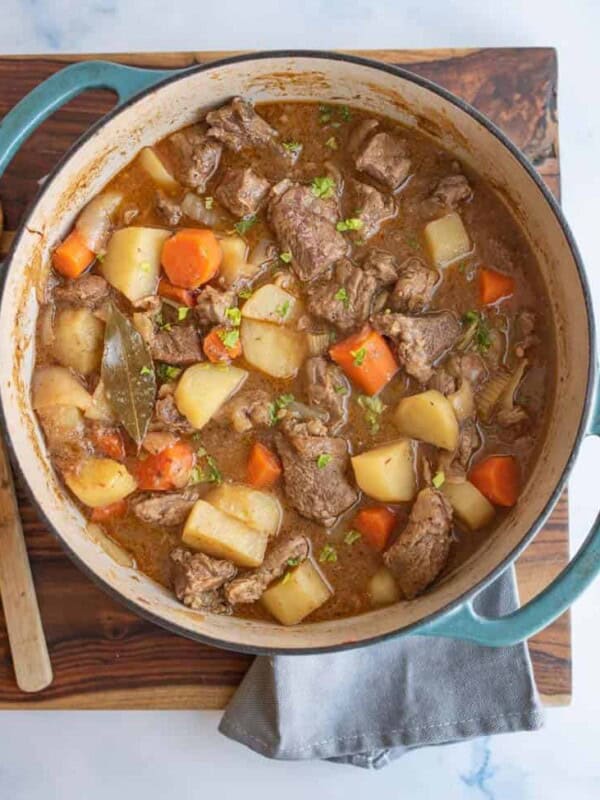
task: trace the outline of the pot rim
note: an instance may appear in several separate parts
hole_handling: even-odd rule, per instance
[[[135,103],[168,85],[191,75],[238,63],[275,59],[294,58],[339,61],[366,67],[401,78],[435,94],[473,118],[509,152],[527,173],[550,208],[564,235],[576,266],[585,304],[589,344],[587,384],[582,412],[572,450],[554,489],[532,527],[512,550],[482,579],[441,608],[402,628],[368,638],[315,647],[263,647],[237,644],[185,628],[162,617],[123,595],[88,566],[70,547],[48,518],[41,504],[37,499],[16,454],[6,422],[2,397],[0,395],[0,432],[23,481],[26,492],[37,514],[76,566],[111,597],[134,613],[175,634],[211,646],[242,653],[261,655],[306,655],[351,650],[401,636],[418,634],[420,629],[442,618],[466,603],[489,585],[515,561],[539,531],[560,497],[585,435],[592,404],[596,380],[596,329],[590,290],[582,259],[570,228],[558,203],[531,163],[496,124],[469,103],[432,81],[402,67],[355,55],[338,52],[300,49],[252,52],[228,57],[178,70],[137,93],[111,110],[90,126],[62,156],[28,205],[9,249],[0,278],[0,310],[3,303],[7,277],[11,263],[32,214],[53,181],[76,152],[105,125]]]

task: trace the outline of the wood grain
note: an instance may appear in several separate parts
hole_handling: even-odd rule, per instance
[[[38,520],[24,493],[19,491],[19,503],[55,673],[53,685],[35,697],[22,694],[16,686],[10,662],[5,629],[0,614],[0,708],[220,708],[226,703],[250,664],[250,657],[214,649],[174,636],[134,616],[101,592],[70,563],[57,543]],[[507,49],[406,51],[402,50],[362,51],[360,55],[403,66],[450,89],[492,118],[532,160],[550,188],[558,196],[560,188],[556,102],[556,53],[549,48]],[[115,99],[107,92],[92,91],[78,97],[58,112],[33,135],[13,161],[0,186],[9,228],[0,242],[0,253],[6,253],[15,226],[44,176],[79,135],[95,120],[111,108]],[[0,58],[0,115],[4,113],[39,82],[67,64],[77,60],[104,57],[132,65],[154,67],[183,67],[225,56],[232,53],[189,53],[12,57]],[[546,526],[516,565],[522,601],[537,594],[568,561],[568,513],[565,493]],[[568,703],[571,693],[570,617],[566,614],[529,642],[538,687],[546,702],[553,705]]]

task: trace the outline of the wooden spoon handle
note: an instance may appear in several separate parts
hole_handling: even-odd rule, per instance
[[[52,682],[53,675],[42,624],[17,504],[12,476],[4,445],[0,440],[0,590],[17,684],[24,693],[40,691]]]

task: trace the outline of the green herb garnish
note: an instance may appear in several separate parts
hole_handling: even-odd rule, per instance
[[[343,396],[347,396],[349,394],[349,390],[346,386],[340,385],[339,385],[335,387],[335,392]]]
[[[353,358],[353,362],[355,366],[359,367],[363,365],[366,355],[366,348],[362,347],[355,351],[350,351]]]
[[[271,402],[268,407],[269,419],[269,424],[273,427],[279,420],[278,412],[288,406],[295,401],[295,396],[290,393],[279,395],[273,402]]]
[[[151,265],[149,261],[144,261],[139,264],[140,271],[145,272],[145,273],[150,272],[151,268]]]
[[[97,261],[101,263],[104,261],[105,257],[105,253],[97,253],[96,256]]]
[[[177,308],[178,321],[182,321],[186,319],[191,309],[188,307],[182,306]]]
[[[275,307],[275,312],[281,319],[285,319],[290,309],[290,301],[286,300],[281,304]]]
[[[344,541],[346,544],[351,546],[362,538],[362,536],[360,532],[356,530],[351,529],[346,533],[344,537]]]
[[[291,567],[295,567],[296,566],[300,563],[300,558],[298,557],[294,557],[296,558],[289,558],[286,563]]]
[[[336,230],[339,232],[343,232],[360,230],[363,226],[363,222],[359,217],[354,217],[339,221],[336,225]]]
[[[333,196],[335,188],[335,182],[330,176],[323,176],[321,177],[315,177],[311,184],[312,193],[317,197],[324,200],[331,198]]]
[[[205,455],[206,467],[201,467],[200,465],[196,465],[191,471],[189,483],[191,484],[204,483],[215,483],[220,484],[222,481],[222,475],[213,457],[209,455]],[[200,450],[198,450],[198,454],[200,454]]]
[[[226,318],[230,321],[233,326],[238,327],[241,322],[241,310],[236,307],[230,307],[226,309],[225,314]]]
[[[239,340],[239,330],[235,329],[229,330],[223,330],[218,332],[218,336],[226,348],[232,348],[236,346]]]
[[[144,364],[140,370],[140,375],[151,375],[152,373],[152,369]]]
[[[346,122],[350,121],[352,117],[352,115],[348,106],[344,105],[339,108],[339,114],[343,121]]]
[[[165,381],[173,380],[177,378],[183,369],[163,363],[159,363],[156,368],[156,373],[160,380]]]
[[[282,145],[286,151],[294,154],[299,152],[302,148],[302,144],[297,141],[289,141],[287,142],[283,142]]]
[[[235,230],[239,235],[243,235],[247,233],[257,221],[257,215],[250,215],[243,218],[237,222],[234,226]]]
[[[328,123],[331,119],[334,109],[330,106],[320,104],[318,108],[319,112],[319,122],[323,125]]]
[[[286,571],[286,572],[281,580],[281,584],[279,585],[284,585],[288,583],[290,581],[291,577],[291,573],[290,571]]]
[[[325,142],[325,146],[333,150],[337,150],[338,148],[338,144],[336,139],[333,135]]]
[[[331,462],[332,456],[326,453],[321,453],[317,458],[316,462],[319,469],[323,469]]]
[[[342,287],[335,293],[334,298],[336,300],[342,302],[345,308],[348,308],[350,303],[350,299],[347,292],[346,288]]]
[[[289,251],[285,251],[279,254],[279,258],[283,263],[287,264],[291,262],[292,260],[292,253]]]
[[[247,288],[239,291],[238,296],[242,299],[248,299],[253,295],[253,291],[251,289]]]
[[[358,399],[358,404],[364,411],[364,418],[369,428],[372,433],[378,433],[380,426],[380,417],[386,407],[379,397],[372,397],[364,395],[360,395]]]
[[[337,562],[337,553],[334,547],[328,544],[324,546],[319,554],[318,559],[320,563],[333,563]]]
[[[442,471],[438,471],[433,475],[432,482],[433,486],[437,489],[441,488],[445,482],[445,473]]]
[[[208,210],[212,210],[214,203],[214,198],[211,196],[206,196],[204,199],[205,208]]]
[[[492,344],[489,325],[487,320],[482,313],[475,310],[469,310],[463,316],[463,324],[470,328],[474,327],[474,332],[472,339],[477,349],[481,352],[487,352]]]

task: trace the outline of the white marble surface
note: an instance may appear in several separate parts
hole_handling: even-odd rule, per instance
[[[165,795],[185,800],[221,790],[227,798],[237,790],[252,798],[298,800],[307,796],[353,800],[375,791],[380,798],[482,798],[486,800],[552,800],[565,797],[590,800],[600,797],[600,716],[598,611],[600,607],[600,582],[578,602],[573,612],[574,642],[574,701],[570,708],[549,711],[545,730],[535,734],[517,734],[415,752],[377,774],[325,763],[300,764],[268,762],[218,735],[218,714],[206,712],[37,712],[0,714],[0,800],[95,800],[125,797],[164,800]],[[281,0],[257,0],[253,2],[181,0],[170,4],[155,0],[1,0],[0,52],[7,53],[304,47],[394,47],[552,45],[559,49],[561,154],[564,205],[586,261],[597,308],[600,303],[600,269],[597,256],[598,198],[600,191],[600,108],[596,96],[600,73],[600,4],[595,0],[508,0],[495,4],[472,0],[312,0],[287,5]],[[599,443],[587,441],[571,479],[571,519],[574,549],[579,545],[596,512]]]

